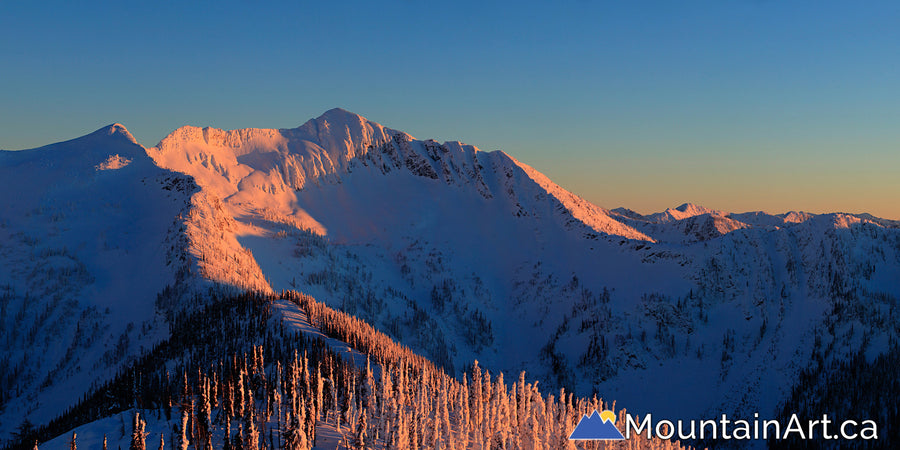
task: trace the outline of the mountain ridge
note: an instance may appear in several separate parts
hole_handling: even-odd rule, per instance
[[[0,207],[3,265],[0,282],[9,286],[11,303],[24,311],[25,322],[69,344],[72,350],[47,347],[46,361],[24,360],[20,337],[4,357],[17,362],[37,381],[22,381],[26,394],[39,398],[85,380],[72,358],[88,361],[104,376],[165,335],[169,319],[202,306],[206,288],[276,292],[286,289],[301,290],[336,308],[361,317],[452,372],[476,358],[486,366],[511,373],[524,369],[550,385],[585,394],[595,391],[632,406],[631,410],[685,417],[712,411],[771,410],[790,388],[792,378],[828,344],[827,360],[851,353],[864,342],[875,355],[898,333],[890,327],[900,274],[899,223],[864,214],[730,213],[687,203],[647,217],[622,208],[607,211],[562,188],[541,173],[502,151],[486,152],[457,141],[420,140],[339,108],[292,129],[219,129],[181,126],[150,149],[142,146],[118,123],[76,139],[21,152],[0,152],[0,173],[24,190]],[[19,413],[41,420],[53,409],[44,402],[0,413],[0,422]],[[142,291],[135,310],[124,307],[128,283]],[[12,330],[17,310],[0,313],[0,325]],[[77,337],[81,329],[98,330],[92,339]],[[650,386],[670,386],[678,395],[654,390]]]
[[[350,124],[367,126],[370,131],[362,133],[363,139],[358,138],[359,133],[347,134],[344,147],[352,150],[387,140],[389,136],[401,135],[411,140],[417,140],[407,133],[386,127],[378,123],[340,107],[334,107],[315,118],[311,119],[294,128],[240,128],[228,130],[207,126],[184,125],[174,130],[153,147],[148,147],[138,142],[123,124],[117,122],[101,127],[94,131],[75,138],[29,149],[15,150],[0,150],[0,154],[22,154],[37,151],[51,150],[62,145],[82,144],[84,148],[97,141],[109,136],[117,136],[140,147],[155,161],[160,155],[173,150],[167,143],[177,140],[192,142],[199,133],[205,143],[238,149],[242,140],[263,137],[272,137],[283,132],[292,137],[298,135],[302,138],[310,136],[313,129],[319,141],[313,142],[323,148],[341,147],[332,145],[323,146],[320,142],[337,142],[330,130],[335,126],[346,132]],[[899,225],[900,221],[878,217],[868,213],[850,213],[837,211],[825,213],[810,213],[799,211],[772,214],[762,211],[732,212],[708,208],[695,203],[686,202],[674,207],[670,207],[663,211],[644,215],[624,207],[618,207],[610,210],[591,204],[606,212],[653,221],[676,221],[695,216],[707,214],[731,218],[740,221],[739,216],[759,215],[783,218],[784,222],[794,223],[804,221],[813,216],[834,215],[848,216],[892,226]],[[542,179],[539,184],[553,183],[545,175],[501,150],[484,151],[456,140],[450,140],[437,145],[447,145],[471,147],[475,152],[487,154],[499,154],[519,165],[527,168],[527,172],[539,175]],[[348,153],[342,156],[349,160],[362,154]],[[579,196],[566,191],[585,203],[590,203]],[[255,148],[251,145],[247,151],[252,152]],[[554,188],[565,190],[554,183]],[[332,158],[332,163],[341,158]],[[422,142],[436,142],[430,139]]]
[[[147,151],[160,166],[187,173],[193,162],[200,161],[204,168],[199,170],[199,183],[215,187],[219,196],[226,198],[242,191],[241,182],[274,195],[291,189],[302,190],[308,182],[335,182],[358,166],[373,167],[385,174],[402,168],[422,177],[442,180],[448,184],[469,185],[486,198],[504,195],[514,197],[515,193],[508,183],[516,169],[563,205],[562,211],[573,211],[575,220],[582,222],[594,231],[621,235],[627,238],[653,241],[649,237],[609,217],[608,212],[561,188],[539,172],[501,151],[483,152],[476,147],[453,141],[442,143],[415,140],[411,135],[391,129],[342,109],[333,109],[295,129],[243,129],[227,131],[209,128],[181,127]],[[485,167],[503,175],[491,188],[484,182]],[[517,208],[513,214],[534,213]],[[513,202],[521,208],[521,199],[515,198]],[[238,169],[228,171],[225,165]]]

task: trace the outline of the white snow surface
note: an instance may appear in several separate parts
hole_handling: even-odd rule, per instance
[[[113,376],[116,368],[168,333],[166,325],[158,316],[154,305],[156,294],[173,281],[175,267],[166,260],[171,256],[173,226],[178,215],[188,207],[188,195],[171,187],[187,180],[185,176],[158,168],[122,125],[115,124],[74,140],[26,151],[0,152],[0,174],[5,190],[0,208],[0,289],[5,294],[0,317],[0,334],[9,344],[0,351],[0,357],[10,368],[19,363],[24,369],[15,381],[22,394],[0,408],[0,440],[26,418],[35,423],[45,423],[81,397],[91,383]],[[108,164],[126,159],[130,164]]]
[[[751,212],[734,214],[688,203],[647,217],[623,208],[605,210],[561,188],[539,172],[500,151],[484,152],[464,143],[421,140],[338,108],[295,128],[230,130],[184,126],[146,150],[118,124],[79,139],[29,151],[0,153],[0,174],[16,192],[0,205],[0,282],[11,286],[18,306],[26,292],[40,304],[24,313],[33,323],[55,294],[62,298],[40,330],[51,327],[52,317],[75,316],[89,308],[99,331],[94,340],[75,339],[76,320],[63,320],[46,343],[28,344],[14,338],[13,359],[37,349],[42,356],[28,358],[36,379],[0,413],[0,439],[26,417],[39,424],[72,403],[89,386],[166,332],[152,299],[186,267],[191,276],[223,284],[262,290],[297,289],[359,316],[415,350],[460,369],[476,357],[485,368],[516,374],[523,369],[547,386],[564,384],[584,395],[594,391],[639,415],[648,412],[671,418],[698,418],[724,413],[773,413],[810,356],[832,309],[835,282],[860,293],[859,307],[833,327],[834,358],[857,350],[863,333],[873,334],[871,356],[883,351],[886,333],[872,317],[884,318],[891,298],[900,297],[900,234],[897,223],[867,215]],[[126,358],[107,365],[96,362],[126,333],[131,333]],[[46,389],[39,386],[72,345],[77,354]],[[282,314],[303,328],[302,318],[282,307]],[[13,313],[1,333],[10,334]]]

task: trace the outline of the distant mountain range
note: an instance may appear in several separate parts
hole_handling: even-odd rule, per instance
[[[900,223],[863,214],[731,213],[688,204],[646,216],[624,208],[603,209],[564,189],[533,168],[500,151],[484,152],[464,143],[420,140],[341,109],[334,109],[293,129],[247,129],[179,128],[150,149],[139,145],[122,125],[114,124],[77,139],[30,150],[0,153],[0,296],[0,442],[22,422],[45,423],[73,404],[91,385],[108,379],[170,333],[172,320],[208,304],[210,290],[279,292],[291,288],[362,319],[456,375],[477,359],[485,369],[515,374],[522,370],[545,387],[564,387],[581,395],[596,394],[636,413],[689,418],[774,413],[789,397],[802,371],[861,355],[871,360],[896,348],[900,270]]]

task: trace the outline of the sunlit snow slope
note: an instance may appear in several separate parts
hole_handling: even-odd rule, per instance
[[[513,373],[523,369],[543,383],[616,400],[635,413],[653,412],[672,418],[774,410],[790,390],[799,371],[811,364],[861,353],[870,358],[886,350],[898,335],[896,307],[900,286],[900,231],[897,223],[866,215],[750,212],[737,214],[688,204],[647,216],[622,208],[606,210],[569,193],[532,168],[499,151],[485,152],[467,144],[417,139],[339,108],[295,128],[231,130],[183,126],[146,151],[118,124],[76,140],[29,151],[0,153],[0,169],[8,199],[0,205],[0,282],[5,284],[0,336],[10,343],[1,352],[6,405],[0,415],[5,433],[26,417],[42,421],[83,383],[99,379],[165,332],[163,317],[193,308],[200,287],[212,284],[267,291],[292,288],[358,316],[455,373],[477,358],[485,368]]]
[[[594,390],[644,410],[686,416],[707,411],[773,409],[790,388],[793,378],[826,341],[836,356],[857,352],[864,341],[877,354],[897,330],[865,319],[873,315],[887,321],[893,314],[890,304],[898,293],[898,235],[895,223],[868,216],[752,213],[734,214],[689,204],[646,217],[625,209],[604,210],[564,190],[532,168],[499,151],[485,152],[458,142],[423,141],[336,108],[294,129],[225,131],[184,126],[147,151],[162,167],[192,175],[235,219],[234,236],[251,254],[273,289],[297,288],[368,320],[447,367],[457,368],[477,357],[485,365],[506,371],[524,369],[541,379],[588,393]],[[846,301],[865,311],[858,317],[833,317]]]

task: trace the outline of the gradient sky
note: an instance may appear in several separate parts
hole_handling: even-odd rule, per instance
[[[896,2],[691,1],[441,2],[413,0],[396,2],[95,2],[88,6],[67,2],[0,1],[0,149],[30,148],[79,136],[114,122],[122,122],[143,145],[150,146],[181,125],[278,128],[295,127],[337,105],[420,138],[464,141],[485,150],[501,149],[543,172],[561,185],[603,207],[625,206],[646,214],[687,202],[733,211],[867,212],[900,220],[900,5]]]

